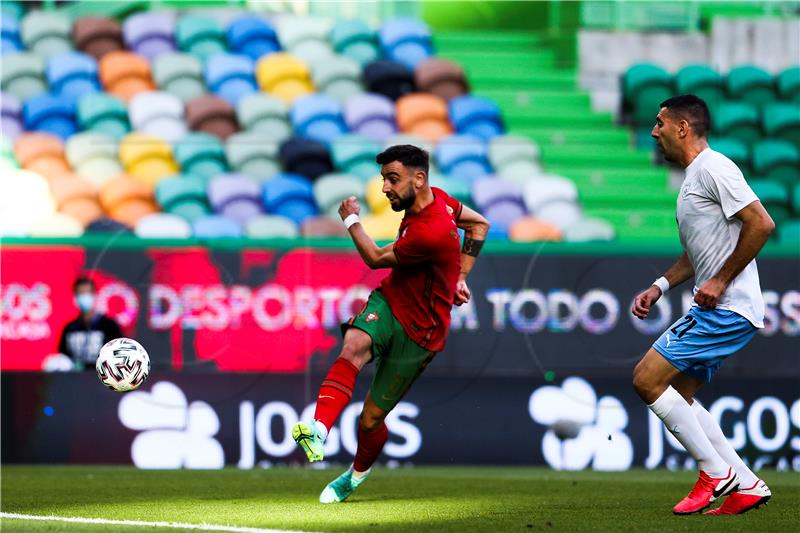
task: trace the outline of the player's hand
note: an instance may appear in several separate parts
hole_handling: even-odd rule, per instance
[[[460,280],[457,282],[454,303],[457,307],[469,301],[471,297],[471,292],[467,285],[465,280]]]
[[[351,196],[342,201],[338,211],[342,220],[351,214],[360,214],[360,206],[358,201],[355,196]]]
[[[636,296],[631,311],[633,315],[642,320],[647,317],[653,304],[655,304],[662,294],[660,289],[657,286],[653,285]]]
[[[709,309],[714,309],[719,301],[726,288],[726,284],[723,282],[715,278],[711,278],[702,285],[694,295],[694,301],[701,307]]]

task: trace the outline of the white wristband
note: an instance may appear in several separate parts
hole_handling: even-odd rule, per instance
[[[344,226],[345,224],[346,229],[348,229],[354,224],[360,222],[360,218],[359,218],[358,214],[353,213],[349,215],[343,220]]]
[[[653,285],[657,286],[661,291],[662,295],[667,293],[670,287],[668,280],[663,276],[653,281]]]

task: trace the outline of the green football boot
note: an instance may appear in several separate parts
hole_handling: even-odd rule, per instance
[[[363,476],[357,479],[353,477],[353,467],[351,466],[348,470],[327,485],[320,495],[319,499],[320,503],[326,504],[343,502],[364,482],[369,475],[371,469],[366,471]]]
[[[301,422],[297,422],[292,429],[292,436],[295,441],[305,452],[309,461],[312,462],[322,461],[324,457],[324,439],[313,423],[311,425]]]

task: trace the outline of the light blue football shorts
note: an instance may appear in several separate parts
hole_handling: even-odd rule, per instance
[[[718,309],[704,309],[698,306],[693,306],[686,315],[674,322],[652,345],[669,363],[682,372],[705,382],[709,382],[727,357],[738,351],[752,339],[758,329],[742,316],[730,310]]]

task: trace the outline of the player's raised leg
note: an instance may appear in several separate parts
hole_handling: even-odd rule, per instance
[[[342,351],[332,366],[319,389],[313,423],[299,422],[292,428],[292,436],[305,452],[310,462],[321,461],[324,457],[324,443],[330,429],[351,399],[356,379],[361,369],[372,357],[371,351],[372,341],[368,334],[356,328],[350,328],[345,332]]]
[[[634,387],[641,398],[656,415],[663,421],[667,428],[697,462],[700,468],[699,479],[690,493],[674,507],[673,512],[677,514],[689,514],[699,512],[705,509],[715,500],[735,490],[739,483],[736,473],[723,459],[715,449],[703,430],[691,407],[686,400],[671,384],[680,372],[657,351],[651,348],[637,365],[634,371]]]

